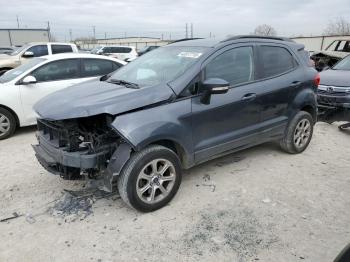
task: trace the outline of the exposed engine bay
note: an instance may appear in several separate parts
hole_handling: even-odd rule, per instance
[[[37,136],[42,150],[46,150],[50,153],[44,161],[40,161],[44,167],[53,173],[59,174],[63,179],[77,179],[85,175],[91,178],[98,178],[102,171],[106,169],[110,158],[117,147],[122,141],[116,132],[110,126],[111,121],[113,120],[111,116],[107,115],[97,115],[92,117],[72,119],[58,121],[38,120],[38,131]],[[46,161],[53,156],[53,149],[57,151],[54,158],[50,161]],[[45,162],[50,164],[44,166]]]

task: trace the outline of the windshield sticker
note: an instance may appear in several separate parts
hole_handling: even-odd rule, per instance
[[[183,57],[196,59],[199,58],[202,54],[203,53],[195,52],[181,52],[176,56]]]

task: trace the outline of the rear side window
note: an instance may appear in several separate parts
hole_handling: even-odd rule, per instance
[[[48,55],[48,50],[47,45],[35,45],[37,46],[33,46],[26,50],[29,52],[33,52],[34,56],[34,57],[38,57]]]
[[[260,56],[262,68],[262,77],[265,78],[276,76],[289,71],[296,67],[297,63],[291,53],[286,49],[282,47],[272,46],[260,46]]]
[[[38,82],[49,81],[53,81],[78,78],[79,76],[79,60],[77,59],[68,59],[64,60],[54,61],[44,65],[32,72],[31,76],[32,75],[36,78]]]
[[[73,52],[72,47],[69,45],[51,45],[52,53],[52,54],[65,53]]]
[[[235,85],[251,81],[254,75],[253,52],[252,47],[241,47],[229,50],[221,54],[216,57],[206,66],[205,71],[205,79],[214,78],[220,78],[225,80],[231,84],[229,85]]]
[[[125,47],[112,47],[112,53],[129,53],[131,52],[131,48]]]
[[[83,77],[91,77],[104,75],[109,73],[115,70],[120,66],[116,67],[115,63],[111,61],[102,59],[82,59],[82,73]]]

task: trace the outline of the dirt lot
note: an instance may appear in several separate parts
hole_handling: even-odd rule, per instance
[[[36,161],[30,144],[35,143],[34,128],[24,128],[10,139],[0,142],[0,220],[11,216],[15,211],[20,217],[0,223],[0,261],[231,261],[332,261],[350,239],[350,132],[339,132],[336,125],[320,123],[315,126],[315,134],[309,148],[302,155],[289,155],[281,152],[275,144],[267,144],[209,162],[186,172],[178,194],[168,206],[153,213],[143,214],[127,208],[117,195],[102,195],[97,192],[91,193],[83,181],[75,182],[62,180],[44,171]],[[63,190],[85,190],[74,197]]]

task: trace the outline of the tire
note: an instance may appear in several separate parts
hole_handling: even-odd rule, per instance
[[[177,155],[171,150],[165,147],[157,145],[152,145],[139,152],[135,152],[124,166],[117,181],[118,190],[121,197],[129,206],[134,208],[139,211],[144,212],[150,212],[161,208],[167,204],[174,197],[178,190],[181,182],[182,176],[181,164]],[[167,164],[167,168],[164,169],[165,164]],[[163,176],[161,174],[163,170]]]
[[[16,129],[16,125],[17,125],[15,117],[12,113],[7,110],[3,108],[0,108],[0,140],[6,139],[13,135]]]
[[[299,111],[289,123],[284,135],[283,139],[280,141],[280,145],[283,151],[292,154],[297,154],[302,152],[306,149],[310,142],[313,134],[313,127],[314,121],[310,113],[303,111]]]

